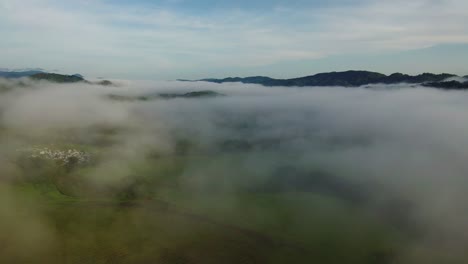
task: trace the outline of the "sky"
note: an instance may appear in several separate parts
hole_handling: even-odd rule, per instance
[[[79,73],[87,77],[162,80],[236,76],[266,75],[279,78],[297,77],[327,71],[356,69],[376,71],[384,73],[401,72],[416,74],[424,72],[447,72],[463,75],[468,74],[468,1],[464,0],[354,0],[288,0],[252,0],[226,1],[204,0],[195,1],[181,0],[161,0],[157,1],[141,0],[85,0],[81,1],[55,0],[0,0],[0,68],[16,69],[27,68],[39,68],[60,73]]]

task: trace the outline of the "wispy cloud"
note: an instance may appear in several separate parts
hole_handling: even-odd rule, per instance
[[[354,5],[306,6],[300,8],[274,4],[271,9],[255,10],[242,8],[230,9],[208,9],[203,11],[193,12],[188,9],[137,3],[123,5],[100,1],[80,1],[28,0],[22,1],[0,0],[0,33],[4,40],[0,44],[4,67],[26,67],[33,65],[107,75],[138,78],[147,77],[166,77],[168,73],[201,66],[216,69],[220,67],[250,67],[290,61],[321,58],[332,55],[382,52],[423,48],[446,43],[468,43],[468,28],[464,26],[468,21],[468,2],[460,0],[431,1],[427,0],[405,1],[363,1]]]

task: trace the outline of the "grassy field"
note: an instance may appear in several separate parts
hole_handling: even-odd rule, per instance
[[[257,191],[243,188],[249,184],[263,184],[263,177],[251,181],[257,171],[242,167],[243,155],[233,154],[217,156],[209,155],[156,155],[123,162],[105,162],[103,157],[110,154],[111,150],[77,145],[62,145],[61,149],[80,149],[93,154],[94,163],[70,167],[59,160],[55,161],[20,156],[13,162],[17,170],[11,170],[15,180],[2,183],[0,201],[0,263],[165,263],[169,264],[198,263],[202,264],[211,263],[361,263],[378,264],[393,263],[398,252],[407,240],[398,229],[350,201],[321,193],[298,191]],[[206,178],[204,174],[196,175],[199,167],[212,176]],[[224,168],[237,168],[230,172]],[[191,170],[194,174],[186,175]]]
[[[3,224],[0,239],[4,245],[0,251],[0,262],[5,263],[286,263],[297,262],[304,258],[304,250],[293,245],[285,245],[254,231],[247,231],[241,228],[218,222],[167,206],[163,203],[154,201],[139,202],[93,201],[81,201],[63,197],[59,193],[36,191],[26,186],[20,186],[9,193],[21,198],[21,202],[15,210],[14,215],[9,215]],[[8,223],[8,217],[15,222]],[[28,221],[28,214],[30,218],[33,222]]]
[[[0,232],[0,240],[4,246],[0,252],[0,262],[5,263],[306,263],[389,263],[401,240],[391,229],[361,212],[351,211],[338,200],[305,193],[228,195],[190,194],[170,190],[159,194],[163,201],[152,199],[141,201],[78,199],[62,195],[51,186],[39,187],[25,184],[10,189],[9,193],[21,198],[21,202],[16,209],[12,219],[22,219],[20,223],[3,224],[4,231],[19,229],[11,242],[7,232]],[[30,219],[41,221],[29,223],[28,214],[32,214]],[[31,230],[20,230],[25,227]]]

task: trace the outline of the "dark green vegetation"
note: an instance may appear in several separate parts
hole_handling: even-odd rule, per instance
[[[28,77],[36,74],[43,73],[42,71],[38,70],[29,70],[27,71],[0,71],[0,78],[17,78]]]
[[[205,90],[201,91],[197,91],[180,94],[168,93],[163,93],[159,94],[159,96],[166,99],[181,98],[195,98],[210,97],[214,97],[223,96],[225,95],[212,91],[208,90]]]
[[[381,83],[386,84],[409,83],[439,82],[456,75],[446,73],[438,74],[426,73],[414,76],[400,73],[395,73],[388,76],[380,73],[365,71],[348,71],[344,72],[339,72],[321,73],[311,76],[289,79],[275,79],[261,76],[241,78],[237,77],[233,78],[231,77],[223,79],[203,79],[200,81],[214,82],[214,83],[237,82],[252,84],[260,84],[266,86],[296,86],[300,87],[307,86],[338,86],[353,87],[371,84]]]
[[[110,86],[114,84],[110,81],[108,80],[107,80],[103,80],[98,82],[95,84],[106,86]]]
[[[82,82],[86,81],[82,77],[75,75],[66,75],[50,73],[39,73],[29,76],[29,77],[34,80],[46,80],[51,82],[64,83],[71,83]]]
[[[51,73],[40,73],[29,76],[29,78],[35,80],[45,80],[50,82],[59,83],[80,83],[95,84],[105,86],[110,86],[114,85],[111,81],[107,80],[104,80],[96,82],[91,82],[86,80],[79,74],[70,75],[66,75]]]
[[[115,85],[111,81],[107,80],[103,80],[96,82],[92,82],[85,80],[83,76],[79,74],[68,75],[52,73],[49,73],[37,70],[31,70],[29,71],[18,71],[4,72],[0,71],[0,78],[12,79],[16,79],[20,78],[27,77],[33,80],[44,80],[56,83],[79,83],[81,82],[91,84],[95,84],[105,86],[110,86]]]
[[[445,82],[432,82],[423,84],[424,86],[438,88],[446,90],[464,90],[468,89],[468,81],[463,82],[455,81],[447,81]]]

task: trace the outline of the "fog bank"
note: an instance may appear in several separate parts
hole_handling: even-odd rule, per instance
[[[46,82],[14,81],[0,80],[0,179],[8,185],[21,175],[21,166],[16,162],[22,150],[35,146],[81,146],[95,157],[92,165],[84,172],[75,172],[98,191],[124,188],[135,183],[132,179],[138,175],[133,166],[143,163],[157,164],[151,157],[184,157],[182,166],[172,173],[174,179],[164,180],[185,190],[194,190],[206,192],[315,192],[341,200],[350,207],[357,207],[376,215],[413,239],[407,248],[397,253],[403,263],[434,263],[451,259],[460,264],[466,259],[464,246],[468,241],[468,209],[466,204],[468,183],[468,93],[461,91],[443,91],[430,88],[401,85],[378,85],[368,88],[323,87],[275,88],[234,83],[117,81],[117,87],[82,84],[55,84]],[[208,90],[225,96],[169,99],[153,97],[141,101],[141,97],[166,93],[177,94]],[[15,196],[10,195],[0,203],[0,216],[17,205]],[[41,220],[33,225],[35,232],[48,232],[48,225]],[[130,100],[115,100],[108,95],[124,96]],[[38,218],[44,219],[40,213],[34,213]],[[301,218],[300,209],[295,217]],[[238,201],[225,201],[234,204]],[[9,228],[2,224],[0,228]]]

